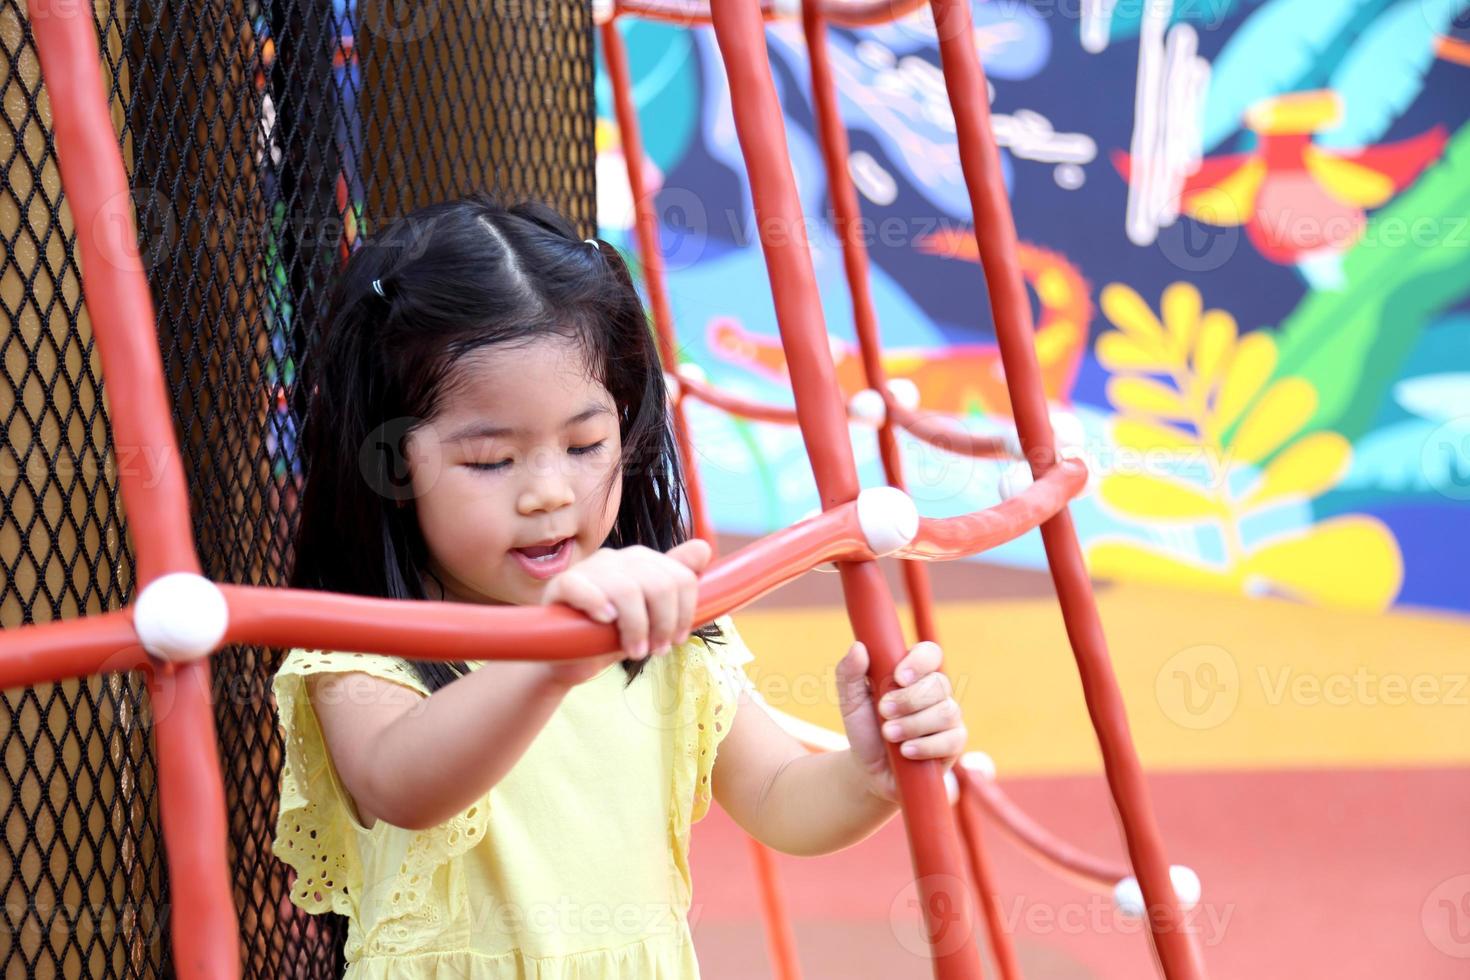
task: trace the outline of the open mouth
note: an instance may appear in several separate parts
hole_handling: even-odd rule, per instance
[[[515,549],[518,553],[533,561],[547,561],[552,560],[559,556],[562,550],[570,539],[564,538],[554,544],[525,548]]]
[[[538,579],[546,579],[561,573],[569,566],[573,539],[568,537],[554,544],[512,549],[512,553],[523,569],[531,576]]]

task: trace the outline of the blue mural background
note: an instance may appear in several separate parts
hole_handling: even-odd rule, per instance
[[[974,2],[975,40],[993,87],[992,109],[1034,305],[1049,399],[1079,419],[1100,485],[1072,508],[1093,572],[1348,606],[1470,608],[1462,558],[1470,531],[1470,5],[1459,0],[1181,0],[1164,2]],[[891,374],[917,384],[923,410],[953,413],[978,432],[1010,426],[931,23],[925,12],[879,28],[830,31],[831,50],[866,227],[874,296]],[[718,52],[710,30],[623,21],[682,354],[723,388],[765,401],[790,402],[774,314]],[[759,535],[801,518],[818,505],[803,447],[795,430],[743,422],[689,403],[714,520],[722,530]],[[772,25],[769,48],[840,380],[856,391],[851,310],[828,205],[799,25]],[[911,490],[926,515],[945,516],[995,504],[1000,465],[948,457],[903,437]],[[599,218],[602,234],[635,258],[626,176],[605,74],[599,81]],[[1021,567],[1045,567],[1035,532],[984,556]],[[852,429],[864,485],[883,482],[871,431]]]

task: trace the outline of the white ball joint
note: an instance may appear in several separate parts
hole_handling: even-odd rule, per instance
[[[921,396],[917,385],[910,378],[894,378],[887,381],[887,387],[890,394],[902,407],[911,411],[916,411],[920,405]]]
[[[607,23],[613,19],[615,12],[615,0],[592,0],[591,9],[594,25],[599,26]]]
[[[1176,899],[1184,912],[1198,905],[1202,894],[1202,887],[1198,874],[1186,865],[1170,865],[1170,878]],[[1140,885],[1135,876],[1129,876],[1118,881],[1113,890],[1113,902],[1120,913],[1131,918],[1142,918],[1145,912],[1145,904]]]
[[[868,545],[875,555],[881,557],[907,545],[918,534],[919,516],[916,505],[906,492],[890,486],[881,486],[862,489],[857,498],[857,516]]]
[[[970,751],[963,754],[958,764],[983,779],[994,780],[996,773],[994,761],[986,753],[978,751]],[[950,805],[958,803],[960,792],[958,778],[951,768],[944,773],[944,781]]]
[[[976,750],[963,753],[959,764],[967,770],[984,779],[992,780],[996,778],[997,770],[994,759],[984,752]]]
[[[880,392],[869,387],[855,393],[848,402],[848,418],[876,429],[881,428],[885,422],[887,414],[886,405]]]
[[[1090,464],[1086,452],[1086,431],[1081,421],[1073,412],[1053,410],[1049,414],[1058,459],[1073,459],[1082,463],[1088,470],[1087,480],[1079,496],[1086,496],[1096,490],[1098,475]],[[999,491],[1002,498],[1008,500],[1022,492],[1034,482],[1028,460],[1021,459],[1006,465],[999,478]],[[1016,452],[1020,456],[1020,447],[1017,441]]]
[[[138,595],[133,608],[133,625],[141,644],[154,657],[174,663],[186,663],[207,657],[218,647],[226,633],[229,617],[228,605],[222,591],[210,580],[194,573],[178,572],[163,575],[148,584]]]

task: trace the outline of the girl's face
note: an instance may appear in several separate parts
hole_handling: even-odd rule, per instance
[[[424,583],[430,598],[493,604],[537,604],[548,580],[599,549],[613,528],[621,500],[621,475],[616,469],[621,451],[618,409],[606,387],[588,376],[580,350],[569,340],[548,337],[524,346],[479,349],[458,364],[438,416],[412,433],[405,446],[419,525],[429,550],[429,566],[444,586],[442,596],[431,578]],[[549,558],[534,558],[549,542],[562,542]]]

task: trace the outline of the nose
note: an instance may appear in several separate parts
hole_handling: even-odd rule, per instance
[[[564,468],[553,454],[543,454],[539,460],[533,459],[527,469],[528,476],[517,496],[517,509],[520,514],[528,516],[540,512],[550,512],[572,504],[575,500],[575,494]]]

